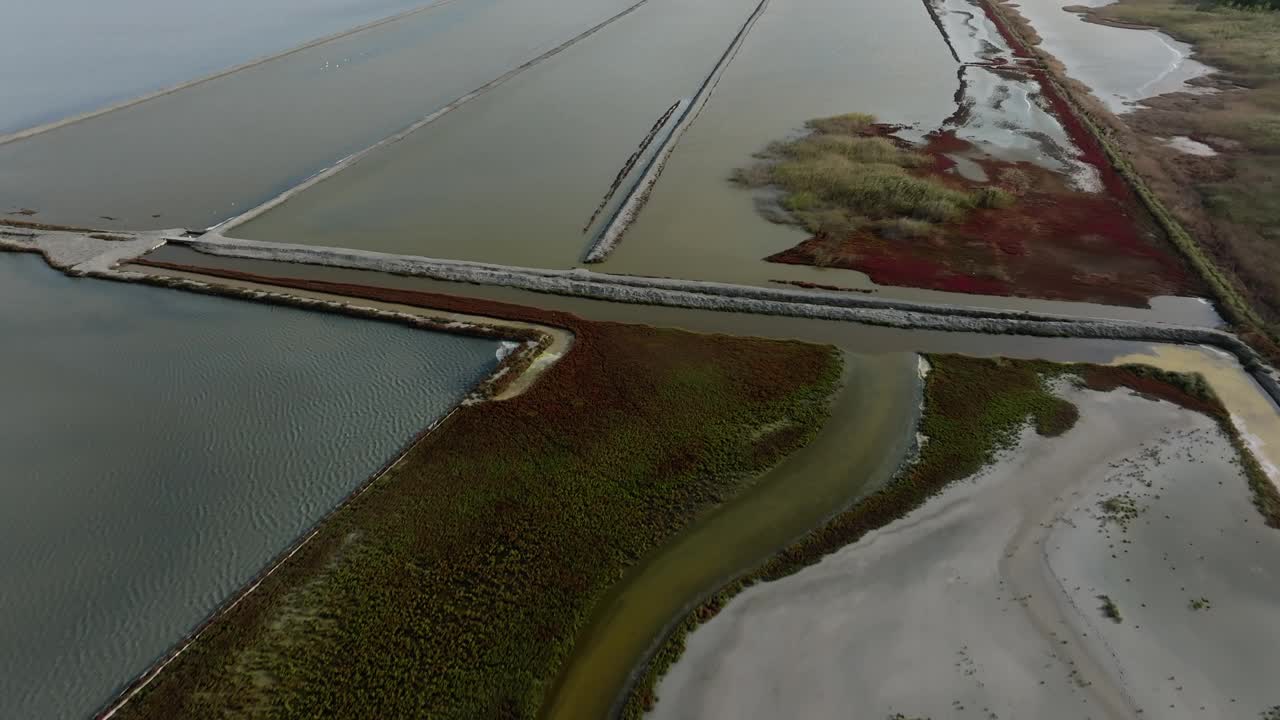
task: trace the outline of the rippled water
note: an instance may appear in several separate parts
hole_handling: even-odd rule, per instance
[[[217,605],[494,368],[497,343],[380,323],[131,285],[68,278],[49,270],[37,256],[0,256],[0,442],[0,718],[61,718],[87,715],[191,629]]]

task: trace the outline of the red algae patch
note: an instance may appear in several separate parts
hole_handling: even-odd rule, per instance
[[[960,217],[936,224],[934,232],[902,237],[870,224],[847,232],[819,231],[800,245],[766,258],[773,262],[843,268],[863,272],[879,285],[915,287],[961,293],[1023,297],[1144,307],[1152,297],[1202,293],[1201,283],[1167,245],[1155,224],[1145,215],[1124,183],[1107,164],[1096,157],[1097,146],[1078,124],[1063,123],[1080,150],[1081,160],[1099,170],[1103,192],[1087,192],[1073,186],[1065,175],[1030,162],[996,159],[951,129],[931,133],[920,146],[899,139],[883,127],[867,131],[930,159],[909,171],[917,177],[932,179],[958,191],[971,192],[996,186],[1015,199],[1001,207],[976,207]],[[956,157],[981,170],[986,182],[959,175]],[[1053,95],[1046,93],[1046,100],[1062,115]]]

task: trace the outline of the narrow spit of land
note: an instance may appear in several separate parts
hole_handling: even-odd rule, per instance
[[[366,493],[325,524],[316,538],[234,608],[120,711],[115,717],[221,717],[227,712],[284,717],[533,717],[594,600],[640,557],[814,435],[839,377],[839,355],[830,347],[581,321],[572,315],[445,296],[301,281],[300,288],[564,327],[575,334],[574,349],[520,397],[461,409]]]
[[[1038,361],[983,360],[953,356],[931,356],[932,369],[925,389],[925,412],[920,429],[925,439],[917,461],[905,467],[898,478],[878,493],[858,503],[756,571],[725,588],[698,607],[670,637],[628,697],[623,715],[639,718],[657,702],[656,683],[684,652],[688,634],[713,617],[737,594],[758,583],[782,579],[912,512],[952,483],[974,475],[997,459],[999,453],[1015,446],[1026,423],[1040,436],[1055,437],[1072,428],[1080,415],[1077,406],[1055,393],[1049,382],[1056,377],[1102,392],[1126,387],[1148,397],[1167,400],[1194,412],[1203,412],[1211,418],[1237,453],[1255,505],[1268,524],[1280,526],[1280,497],[1238,435],[1221,405],[1199,376],[1179,376],[1139,366],[1115,367],[1064,365]],[[663,713],[674,718],[680,713]]]

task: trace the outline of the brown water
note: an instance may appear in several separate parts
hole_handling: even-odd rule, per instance
[[[646,6],[472,103],[229,233],[237,237],[328,246],[350,246],[398,253],[560,268],[577,263],[591,239],[582,230],[620,169],[656,121],[676,100],[693,95],[756,6],[756,0],[709,0],[689,4],[678,0],[651,0]]]
[[[370,145],[631,5],[636,0],[450,0],[426,12],[91,120],[0,147],[0,213],[26,207],[40,212],[31,219],[62,224],[128,229],[208,227],[257,205],[343,158]]]
[[[814,280],[821,274],[805,268],[764,263],[761,258],[795,245],[808,237],[801,229],[765,222],[754,208],[752,194],[726,181],[732,169],[751,163],[753,155],[770,142],[798,132],[810,118],[856,111],[875,113],[888,122],[936,124],[954,111],[955,64],[943,39],[921,3],[878,0],[856,3],[833,0],[772,0],[695,123],[683,137],[640,216],[611,257],[597,269],[609,272],[760,283],[772,278]],[[835,273],[824,273],[827,282],[840,283]]]
[[[598,227],[584,234],[583,227],[620,167],[665,108],[694,90],[755,3],[721,0],[689,7],[657,0],[567,52],[230,233],[237,237],[539,267],[577,266]],[[1027,98],[1030,89],[982,68],[967,68],[962,82],[947,42],[921,4],[872,0],[873,8],[830,0],[771,0],[676,150],[639,217],[601,271],[767,285],[775,281],[804,281],[873,290],[883,296],[1091,316],[1219,325],[1213,306],[1194,298],[1155,298],[1151,309],[970,295],[875,285],[862,272],[768,263],[762,258],[797,244],[808,236],[796,227],[769,223],[754,209],[755,195],[727,182],[728,174],[771,141],[801,131],[808,118],[853,111],[869,111],[921,134],[936,129],[954,112],[958,90],[976,110],[959,132],[1003,158],[1050,163],[1070,155],[1070,142],[1055,120]],[[851,71],[852,58],[877,57]],[[1013,98],[1003,103],[987,102],[995,96]]]
[[[889,123],[908,126],[902,137],[915,138],[945,126],[994,157],[1014,162],[1028,161],[1073,174],[1080,172],[1075,149],[1060,123],[1034,97],[1039,87],[980,67],[959,68],[942,35],[921,3],[873,2],[873,9],[836,0],[773,0],[695,124],[683,138],[642,212],[612,256],[598,270],[646,276],[668,276],[764,285],[773,280],[802,281],[875,291],[878,296],[1079,315],[1210,325],[1221,324],[1212,306],[1195,298],[1154,298],[1151,309],[1001,297],[966,295],[910,288],[877,286],[863,273],[842,269],[766,263],[763,258],[796,245],[810,236],[798,227],[767,222],[755,208],[758,195],[726,181],[733,168],[746,166],[768,142],[800,133],[807,119],[849,112],[868,112]],[[942,14],[944,22],[967,63],[983,59],[965,44],[987,46],[989,39],[968,37],[965,25],[952,21],[965,11],[981,12],[962,0],[954,0],[955,12]],[[971,109],[959,127],[943,123],[955,112],[958,97]],[[875,62],[850,65],[853,58],[876,58]],[[860,21],[872,11],[876,22]]]

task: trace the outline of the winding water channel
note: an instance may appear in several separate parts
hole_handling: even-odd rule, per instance
[[[23,337],[0,347],[0,392],[16,410],[0,418],[0,451],[8,471],[0,480],[0,717],[85,716],[162,653],[493,368],[495,343],[295,310],[62,276],[36,258],[0,254],[0,337]],[[625,189],[656,149],[625,163],[665,109],[695,92],[755,6],[755,0],[605,0],[442,0],[428,9],[121,110],[0,146],[0,212],[34,213],[33,220],[123,229],[211,227],[250,209],[445,108],[450,112],[228,233],[236,237],[553,268],[578,265],[597,225],[583,228],[613,180]],[[545,707],[544,717],[593,719],[606,716],[653,644],[692,604],[889,478],[910,446],[919,409],[918,352],[1147,364],[1205,374],[1273,479],[1280,473],[1280,414],[1233,358],[1211,349],[1131,342],[916,331],[825,321],[613,303],[361,271],[216,257],[166,246],[153,259],[255,273],[448,293],[573,312],[585,318],[835,344],[846,355],[844,382],[818,439],[631,569],[595,609]],[[1213,306],[1194,298],[1156,297],[1149,309],[975,296],[872,285],[860,272],[766,263],[761,258],[804,240],[804,232],[763,220],[752,196],[725,179],[770,141],[799,132],[811,117],[864,110],[923,135],[951,117],[958,103],[1015,96],[1026,117],[987,116],[960,134],[1018,129],[1035,141],[1013,148],[1029,163],[1055,160],[1040,142],[1059,133],[1033,111],[1030,92],[963,63],[991,59],[1000,39],[985,26],[949,45],[920,2],[771,0],[670,161],[646,208],[602,271],[767,285],[782,281],[827,283],[907,299],[1218,326]],[[88,31],[82,47],[54,63],[60,43],[41,44],[38,28],[59,23],[47,10],[29,9],[0,34],[0,95],[21,100],[0,108],[0,134],[115,102],[427,3],[387,0],[355,6],[347,0],[278,5],[250,31],[232,18],[249,12],[238,1],[169,27],[161,47],[134,42],[135,52],[87,73],[104,39]],[[1206,72],[1163,35],[1087,25],[1050,0],[1024,6],[1050,51],[1116,111]],[[153,0],[134,0],[115,18],[87,6],[88,27],[119,28],[156,9]],[[21,52],[41,54],[38,73],[13,68]],[[183,63],[157,63],[182,48]]]
[[[85,717],[164,652],[424,428],[443,414],[494,367],[497,343],[350,318],[104,281],[72,279],[48,268],[39,256],[0,254],[0,393],[7,409],[0,418],[0,696],[0,718]]]
[[[712,591],[888,477],[909,440],[916,402],[915,352],[1051,359],[1064,362],[1141,363],[1176,371],[1204,373],[1231,413],[1234,421],[1265,466],[1280,464],[1280,414],[1233,358],[1211,348],[1152,345],[1148,343],[899,330],[848,323],[613,303],[494,287],[450,283],[373,272],[205,256],[185,248],[165,247],[152,256],[172,262],[189,262],[269,276],[305,278],[478,297],[568,311],[589,319],[642,323],[701,331],[796,339],[833,344],[845,351],[849,363],[843,390],[834,402],[832,419],[814,443],[789,458],[744,495],[699,522],[631,570],[597,606],[542,714],[550,718],[602,718],[628,684],[637,662],[675,619],[701,596]]]

